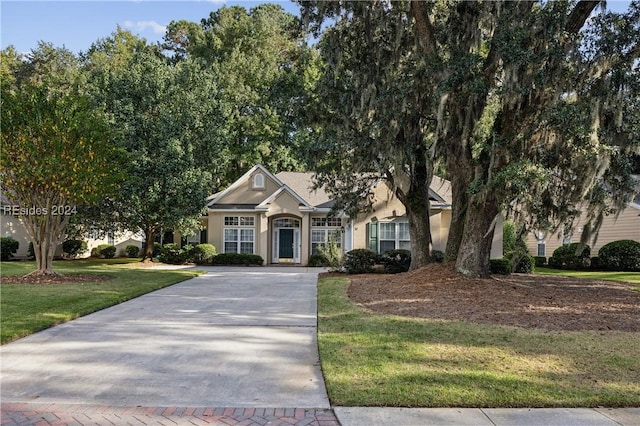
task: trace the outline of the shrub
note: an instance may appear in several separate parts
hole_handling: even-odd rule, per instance
[[[504,258],[502,259],[490,259],[490,271],[492,274],[509,275],[511,272],[511,264],[509,260]]]
[[[322,254],[318,253],[314,254],[313,254],[309,257],[307,266],[312,267],[325,267],[329,266],[329,262],[327,258]]]
[[[542,267],[546,265],[547,263],[547,258],[543,256],[534,256],[534,263],[535,267]]]
[[[106,259],[109,259],[114,257],[116,253],[116,248],[114,245],[104,244],[97,247],[100,248],[99,253],[100,257],[102,257]]]
[[[159,260],[164,263],[171,264],[182,264],[194,261],[193,260],[193,255],[192,254],[193,246],[187,245],[181,248],[175,243],[169,243],[162,246],[160,250]]]
[[[445,257],[443,252],[438,250],[433,250],[431,253],[431,260],[435,262],[440,263],[444,262],[444,259]]]
[[[337,271],[341,270],[344,263],[344,258],[343,253],[341,248],[336,241],[331,240],[327,243],[318,246],[319,253],[326,258],[328,265],[332,271]]]
[[[392,274],[405,272],[409,270],[410,265],[411,261],[411,250],[398,249],[396,250],[390,250],[381,255],[379,259],[384,266],[384,270],[388,273],[392,273]]]
[[[34,260],[35,258],[35,251],[34,247],[33,242],[29,242],[29,244],[27,252],[27,256],[29,260]]]
[[[629,240],[618,240],[604,245],[599,251],[599,260],[602,267],[608,270],[625,271],[640,271],[640,242]]]
[[[515,268],[515,273],[532,273],[534,270],[535,261],[533,257],[529,254],[524,254],[526,255],[521,256]]]
[[[557,248],[549,259],[549,266],[560,269],[569,269],[578,270],[588,268],[589,264],[590,246],[578,243],[571,243]]]
[[[69,257],[74,258],[85,253],[88,249],[86,241],[74,239],[70,239],[62,242],[62,248],[63,252],[69,256]]]
[[[214,245],[205,243],[203,244],[199,244],[194,247],[192,251],[192,257],[194,262],[198,264],[202,264],[210,262],[210,261],[217,253]]]
[[[243,265],[247,266],[252,265],[261,265],[265,262],[261,256],[255,254],[235,253],[221,253],[211,258],[210,264],[215,265]]]
[[[595,257],[591,257],[590,262],[590,269],[598,271],[603,269],[600,259],[598,256],[593,256]]]
[[[18,250],[19,246],[19,242],[12,238],[6,237],[2,237],[0,240],[0,260],[5,261],[9,260]]]
[[[129,258],[135,258],[139,256],[140,248],[136,245],[127,245],[125,248],[126,253]]]
[[[102,244],[95,247],[91,250],[91,257],[102,257],[102,250],[110,246],[109,244]]]
[[[377,254],[368,249],[355,249],[346,253],[345,257],[344,266],[347,273],[351,274],[364,273],[368,273],[372,271],[377,259]]]

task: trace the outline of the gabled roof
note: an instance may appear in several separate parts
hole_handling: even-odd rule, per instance
[[[208,207],[218,203],[228,194],[237,188],[241,186],[244,182],[250,178],[250,176],[258,170],[274,181],[280,186],[284,185],[284,183],[271,173],[263,166],[259,164],[253,167],[231,185],[224,190],[216,194],[207,197],[208,200],[212,200],[208,203]]]
[[[334,203],[333,201],[323,188],[314,189],[314,173],[306,172],[279,172],[276,176],[297,194],[305,200],[308,205],[318,208],[331,208]]]
[[[308,209],[312,210],[313,206],[311,205],[294,191],[286,185],[284,185],[258,205],[257,204],[256,209],[268,209],[270,203],[277,199],[282,193],[287,193],[291,195],[304,209]]]
[[[303,210],[329,211],[336,203],[323,188],[315,188],[314,178],[315,174],[310,172],[283,172],[273,175],[263,165],[256,165],[226,189],[209,197],[209,209],[230,209],[267,210],[269,204],[278,198],[282,193],[287,193],[297,200]],[[274,182],[280,188],[257,204],[230,204],[224,203],[225,196],[245,183],[256,171],[259,171]],[[450,207],[452,200],[451,183],[447,180],[434,176],[429,192],[432,203],[441,207]]]

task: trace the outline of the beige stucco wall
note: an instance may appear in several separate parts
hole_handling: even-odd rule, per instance
[[[30,241],[24,227],[20,222],[18,218],[2,213],[0,217],[0,222],[1,236],[13,238],[14,240],[18,241],[19,245],[17,252],[14,255],[15,258],[26,258],[29,244]]]
[[[253,176],[261,171],[257,170],[245,181],[232,191],[225,195],[220,201],[220,203],[227,204],[259,204],[279,189],[278,185],[266,175],[263,173],[265,180],[265,189],[253,189]]]
[[[591,240],[589,243],[591,250],[591,256],[597,256],[599,249],[604,245],[610,242],[619,240],[628,239],[634,240],[640,242],[640,209],[630,206],[629,205],[617,218],[613,216],[605,216],[595,244]],[[545,257],[550,257],[555,249],[559,247],[563,244],[562,230],[555,233],[549,233],[545,236],[546,248]],[[578,219],[574,227],[574,232],[570,242],[579,242],[584,224],[584,219]],[[537,255],[537,240],[532,232],[526,238],[527,247],[530,253],[535,256]]]

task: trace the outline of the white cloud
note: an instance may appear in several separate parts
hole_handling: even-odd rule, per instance
[[[166,27],[154,21],[138,21],[134,22],[129,20],[124,22],[124,27],[131,29],[138,32],[143,32],[147,30],[147,29],[151,29],[155,34],[164,34],[166,31]]]

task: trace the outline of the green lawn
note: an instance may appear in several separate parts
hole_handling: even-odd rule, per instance
[[[96,282],[80,283],[33,285],[24,285],[2,284],[0,288],[0,342],[3,344],[27,335],[119,303],[199,275],[202,272],[190,270],[152,270],[144,267],[134,259],[120,259],[59,261],[54,262],[54,270],[63,274],[103,274],[113,276],[110,280]],[[0,277],[26,274],[34,269],[34,262],[1,262],[0,267]]]
[[[640,406],[640,369],[637,362],[640,349],[640,333],[606,332],[553,332],[459,322],[418,319],[376,314],[355,305],[346,296],[347,278],[325,278],[319,280],[319,329],[318,333],[320,356],[330,398],[333,404],[348,406],[471,407],[563,407]]]
[[[576,271],[564,270],[542,267],[536,267],[535,273],[540,274],[565,276],[569,277],[590,279],[599,280],[605,280],[626,282],[630,282],[640,284],[640,272],[620,272],[586,271]]]

